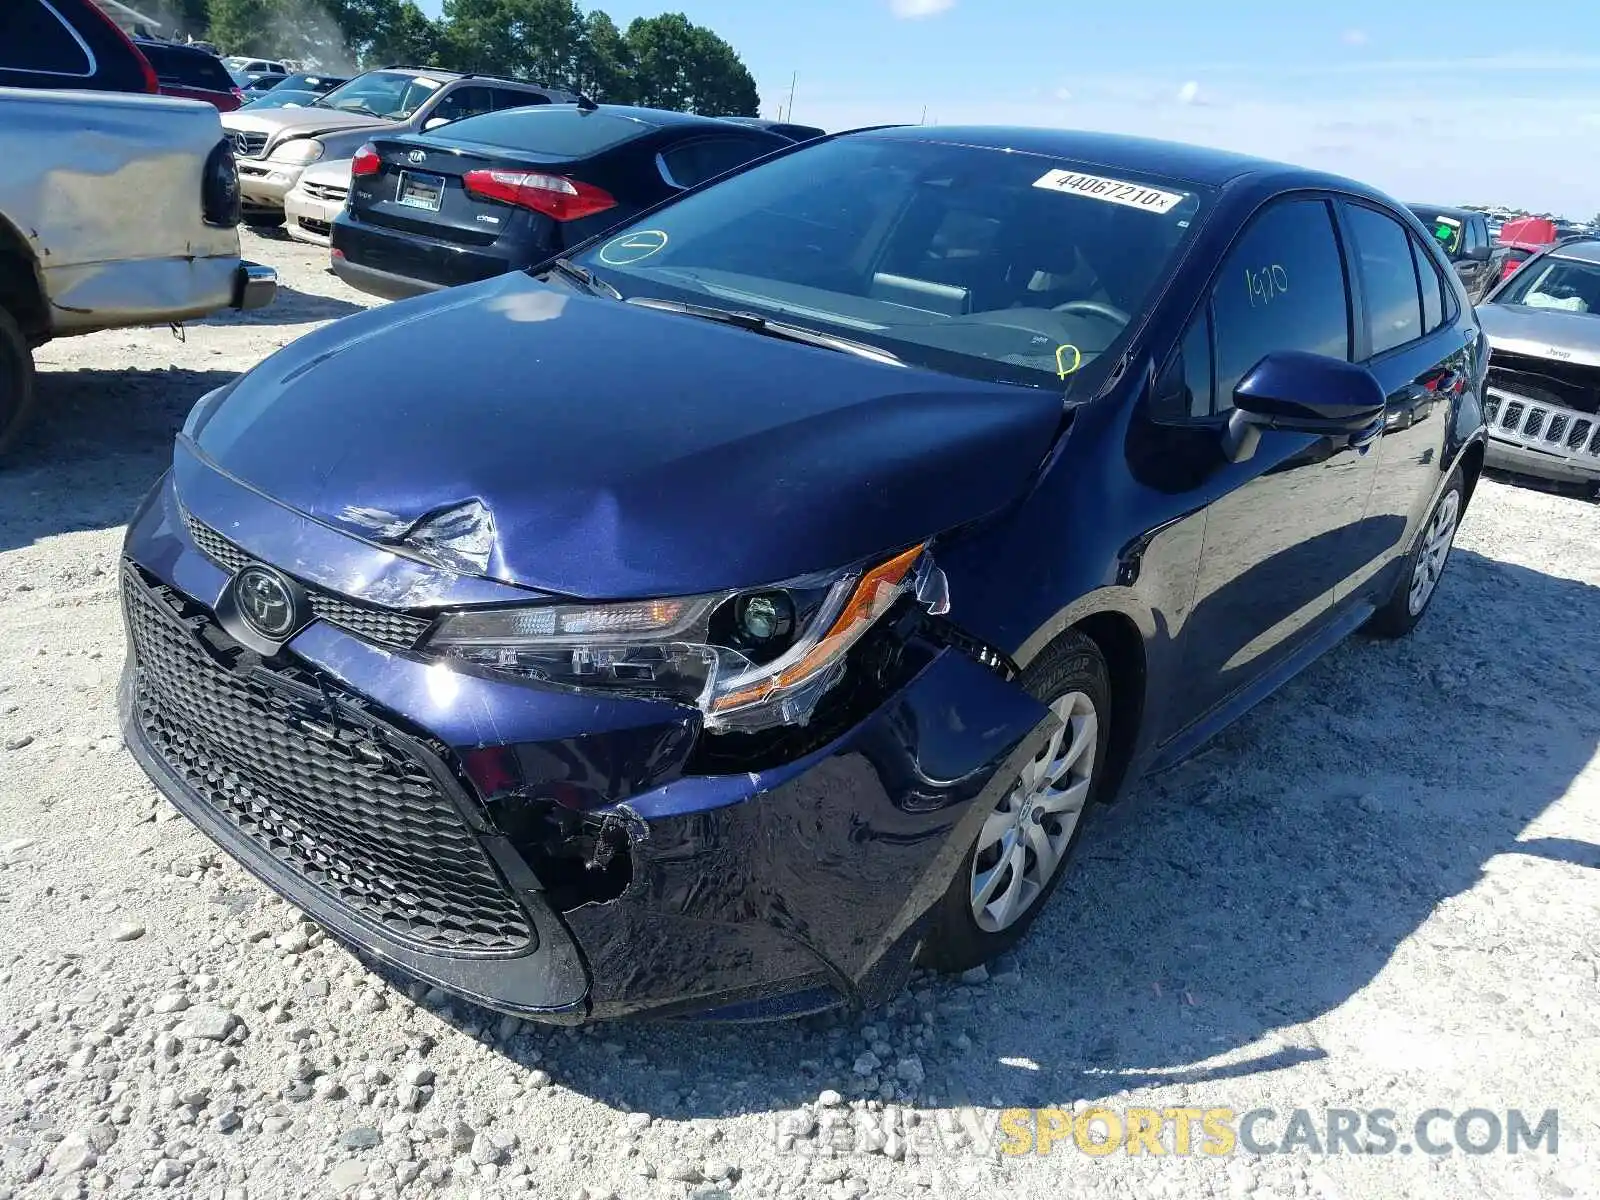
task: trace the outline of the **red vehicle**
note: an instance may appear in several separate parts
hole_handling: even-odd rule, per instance
[[[135,44],[154,69],[161,95],[199,100],[211,104],[222,112],[233,112],[245,102],[244,96],[219,58],[213,54],[195,47],[152,39],[135,39]]]
[[[1505,250],[1500,276],[1502,280],[1515,273],[1520,266],[1535,254],[1558,241],[1560,236],[1554,223],[1546,219],[1529,217],[1505,222],[1496,243]]]

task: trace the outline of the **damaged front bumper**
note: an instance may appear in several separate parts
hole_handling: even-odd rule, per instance
[[[121,693],[125,737],[158,788],[243,865],[358,951],[489,1007],[551,1022],[636,1015],[762,1019],[883,1001],[900,988],[921,944],[926,915],[956,873],[983,817],[1038,742],[1043,709],[1020,689],[961,651],[911,637],[892,684],[871,706],[788,757],[771,755],[736,770],[738,755],[708,753],[696,713],[673,704],[577,695],[451,668],[351,631],[362,624],[329,607],[269,661],[239,651],[212,617],[233,572],[195,543],[194,520],[224,531],[243,552],[347,598],[362,598],[349,573],[385,581],[377,590],[392,596],[395,577],[349,555],[384,554],[282,509],[179,455],[186,513],[169,478],[149,496],[129,527],[124,587],[131,647]],[[413,610],[484,600],[496,584],[403,564]]]

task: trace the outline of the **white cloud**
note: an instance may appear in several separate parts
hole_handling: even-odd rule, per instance
[[[1199,98],[1200,87],[1196,81],[1191,80],[1184,83],[1178,90],[1176,98],[1180,104],[1194,104]]]
[[[890,8],[894,16],[901,19],[918,19],[936,15],[954,7],[956,0],[890,0]]]
[[[1072,92],[1064,86],[1055,90],[1054,95],[1055,99],[1062,102],[1067,102],[1072,100],[1073,96]]]
[[[1364,30],[1357,27],[1345,30],[1341,36],[1342,41],[1346,46],[1358,47],[1366,45],[1369,40],[1369,34]]]

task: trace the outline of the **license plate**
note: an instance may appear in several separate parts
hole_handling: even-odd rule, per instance
[[[437,212],[440,207],[444,185],[443,177],[430,174],[402,171],[399,176],[396,200],[400,205]]]

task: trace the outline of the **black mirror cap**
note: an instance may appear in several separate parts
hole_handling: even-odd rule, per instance
[[[1279,351],[1265,356],[1241,378],[1233,397],[1235,408],[1275,428],[1322,432],[1334,428],[1358,430],[1382,416],[1387,401],[1381,384],[1366,367],[1330,357],[1299,351]]]

